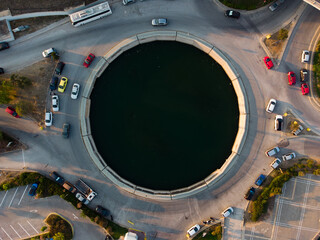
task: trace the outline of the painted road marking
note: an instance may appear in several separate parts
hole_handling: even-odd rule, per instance
[[[8,192],[7,190],[6,192],[3,199],[2,200],[0,206],[1,207]]]
[[[39,233],[27,219],[28,224],[39,234]]]
[[[73,213],[74,219],[80,219],[74,214]]]
[[[24,195],[28,187],[28,185],[27,185],[18,203],[19,206],[21,202],[23,197],[24,197]]]
[[[128,219],[128,223],[129,223],[133,225],[135,224],[129,220]]]
[[[15,233],[17,234],[20,239],[22,238],[18,233],[13,227],[11,224],[10,226]]]
[[[24,154],[24,150],[22,148],[22,153],[23,163],[23,167],[25,167],[25,161]]]
[[[37,210],[30,210],[31,213],[35,213],[39,211]]]
[[[15,192],[8,207],[9,208],[10,208],[16,194],[18,189],[20,188],[18,187],[17,187]]]
[[[17,224],[26,232],[29,237],[30,237],[30,235],[20,223]]]
[[[1,228],[6,235],[11,239],[9,240],[13,240],[7,232],[1,227]]]

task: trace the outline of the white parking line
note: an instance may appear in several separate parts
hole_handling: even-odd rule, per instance
[[[28,187],[28,185],[27,185],[18,203],[19,206],[21,202],[23,197],[24,197],[24,195]]]
[[[9,208],[10,208],[16,194],[19,187],[17,187],[15,192],[8,207]]]
[[[28,224],[39,234],[39,233],[27,219]]]
[[[1,227],[1,228],[6,235],[11,239],[9,240],[13,240],[7,232]]]
[[[26,232],[29,237],[30,237],[30,235],[20,223],[17,224]]]
[[[13,227],[11,224],[10,226],[15,233],[17,234],[20,239],[22,238],[18,233]]]
[[[7,190],[1,202],[0,207],[1,207],[8,192]]]
[[[27,166],[25,164],[24,151],[22,148],[22,153],[23,163],[23,167]]]

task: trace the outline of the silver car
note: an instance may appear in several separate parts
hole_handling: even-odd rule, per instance
[[[165,26],[169,23],[168,22],[166,18],[160,18],[158,19],[152,19],[152,22],[151,22],[153,26]]]

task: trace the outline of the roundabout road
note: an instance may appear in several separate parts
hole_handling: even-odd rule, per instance
[[[261,173],[269,173],[271,159],[264,156],[265,149],[275,145],[288,137],[283,133],[273,131],[274,115],[265,113],[265,106],[270,97],[279,100],[275,113],[283,114],[291,107],[307,122],[314,131],[320,131],[316,121],[320,115],[309,102],[307,97],[301,95],[298,86],[288,87],[286,74],[290,68],[297,73],[301,66],[300,58],[301,50],[308,47],[318,24],[310,24],[309,18],[318,23],[320,19],[319,13],[307,5],[290,40],[281,64],[272,70],[267,70],[262,60],[266,54],[258,42],[260,38],[296,16],[296,11],[303,2],[298,0],[287,1],[276,12],[270,12],[267,7],[251,12],[244,12],[239,20],[228,19],[223,16],[224,7],[212,1],[182,0],[170,1],[142,1],[125,7],[118,3],[111,5],[113,14],[103,19],[74,29],[68,21],[53,29],[19,39],[11,44],[11,48],[0,53],[1,59],[7,59],[0,65],[12,72],[27,65],[41,60],[41,53],[45,48],[54,47],[60,50],[61,58],[66,64],[64,73],[70,81],[64,94],[60,94],[61,112],[54,115],[54,126],[45,130],[36,137],[34,136],[40,132],[34,123],[26,119],[13,119],[1,111],[0,126],[8,130],[29,146],[28,150],[4,155],[0,157],[0,167],[20,169],[24,167],[46,173],[53,170],[60,172],[71,182],[75,182],[77,178],[82,177],[95,189],[99,196],[90,205],[101,204],[111,210],[115,221],[128,227],[132,227],[149,233],[157,231],[157,239],[185,239],[186,229],[210,216],[219,217],[222,210],[229,206],[234,206],[236,210],[245,209],[247,201],[243,199],[243,195]],[[150,23],[153,17],[167,17],[170,25],[158,30],[176,30],[188,32],[209,42],[225,53],[241,75],[249,101],[249,129],[246,143],[235,168],[226,174],[221,181],[207,190],[184,199],[161,202],[137,197],[116,187],[100,174],[87,153],[80,136],[79,113],[80,100],[72,101],[69,95],[72,83],[77,82],[84,86],[91,70],[98,61],[94,62],[92,67],[87,70],[81,66],[86,55],[91,51],[100,57],[123,39],[138,33],[154,30]],[[301,156],[317,156],[318,143],[316,138],[299,138],[289,139],[290,145],[281,152],[285,153],[294,150]],[[67,141],[60,136],[63,122],[71,122],[71,135]],[[134,227],[128,221],[134,222]]]

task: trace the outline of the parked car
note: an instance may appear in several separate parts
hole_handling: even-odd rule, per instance
[[[64,93],[63,92],[65,91],[68,81],[69,80],[65,77],[62,77],[59,84],[58,88],[58,92]]]
[[[168,24],[168,20],[165,18],[160,18],[158,19],[152,19],[151,23],[153,27],[154,26],[166,26]]]
[[[255,189],[256,188],[252,187],[249,189],[248,190],[244,196],[245,199],[247,200],[251,200],[254,195],[255,191]]]
[[[232,207],[228,207],[228,208],[224,210],[221,214],[223,217],[227,217],[231,215],[234,211]]]
[[[61,75],[62,72],[65,65],[65,64],[66,63],[62,62],[59,61],[56,66],[55,71],[55,72],[57,75]]]
[[[267,55],[266,58],[265,56],[263,60],[268,69],[270,69],[274,66],[272,61]]]
[[[58,53],[56,49],[54,48],[50,48],[45,50],[42,52],[43,57],[48,58],[46,57],[50,57],[52,53],[56,53],[54,54],[58,55]]]
[[[33,183],[29,191],[28,195],[31,196],[35,196],[36,194],[37,189],[38,187],[38,183]]]
[[[293,135],[297,135],[296,136],[302,132],[304,128],[303,128],[300,124],[296,130],[292,131]]]
[[[262,174],[257,178],[257,181],[256,179],[255,183],[257,186],[261,186],[264,181],[266,178],[266,176]]]
[[[195,225],[188,230],[187,233],[188,236],[191,237],[197,233],[200,229],[201,227],[197,224]]]
[[[66,181],[65,181],[62,186],[67,190],[71,192],[71,193],[75,193],[77,190],[75,186],[70,183]]]
[[[276,100],[274,99],[270,99],[268,104],[266,110],[268,113],[272,113],[274,111],[276,104]]]
[[[302,63],[306,63],[309,62],[310,54],[310,52],[306,50],[303,50],[301,59]]]
[[[53,95],[52,98],[52,106],[53,112],[55,112],[59,111],[59,97],[57,95]]]
[[[92,53],[90,53],[85,60],[83,64],[84,67],[88,68],[94,59],[95,57],[96,56]]]
[[[0,68],[0,74],[4,74],[4,69],[2,68]]]
[[[275,147],[273,148],[272,148],[268,150],[265,152],[266,156],[270,157],[275,155],[276,154],[280,152],[280,148],[279,147]]]
[[[225,16],[232,18],[234,18],[238,19],[240,16],[240,12],[232,10],[226,10],[225,12]]]
[[[0,51],[3,50],[10,48],[9,44],[6,42],[1,42],[0,45]]]
[[[69,137],[70,129],[70,124],[68,123],[64,123],[63,126],[62,136],[65,138],[68,138]]]
[[[309,88],[307,84],[308,83],[304,83],[302,84],[301,85],[301,90],[303,95],[307,95],[309,92]]]
[[[16,118],[20,118],[20,117],[17,113],[13,107],[8,106],[5,111],[11,115]]]
[[[48,126],[52,126],[52,112],[46,112],[45,115],[45,125]]]
[[[295,158],[296,156],[297,155],[293,152],[291,153],[289,153],[282,156],[283,161],[287,161]]]
[[[288,81],[289,85],[294,85],[296,82],[296,77],[294,72],[290,71],[289,73],[288,71]]]
[[[51,91],[52,91],[56,90],[58,81],[58,77],[54,76],[51,78],[50,86],[49,87]]]
[[[97,212],[101,215],[105,217],[111,216],[110,215],[110,211],[103,207],[99,205],[98,204],[96,208],[96,212]]]
[[[78,97],[80,86],[79,84],[75,83],[74,82],[71,93],[71,98],[73,99],[77,99]]]
[[[134,0],[124,0],[122,1],[123,5],[127,5],[128,4],[133,3],[136,1]]]
[[[275,127],[274,127],[276,131],[281,131],[283,122],[283,116],[281,115],[276,115],[275,120]]]
[[[60,176],[57,172],[54,171],[50,173],[50,175],[54,180],[56,182],[60,184],[63,184],[65,182],[64,178]]]
[[[78,200],[86,205],[89,203],[89,200],[86,199],[84,195],[80,193],[76,193],[76,197]]]
[[[273,4],[269,6],[270,11],[275,11],[279,6],[280,5],[285,1],[283,0],[279,0],[273,3]]]
[[[271,167],[275,169],[281,164],[281,160],[278,158],[276,158],[270,165]]]
[[[302,82],[307,80],[308,78],[308,71],[305,69],[301,69],[300,72],[300,81]]]

